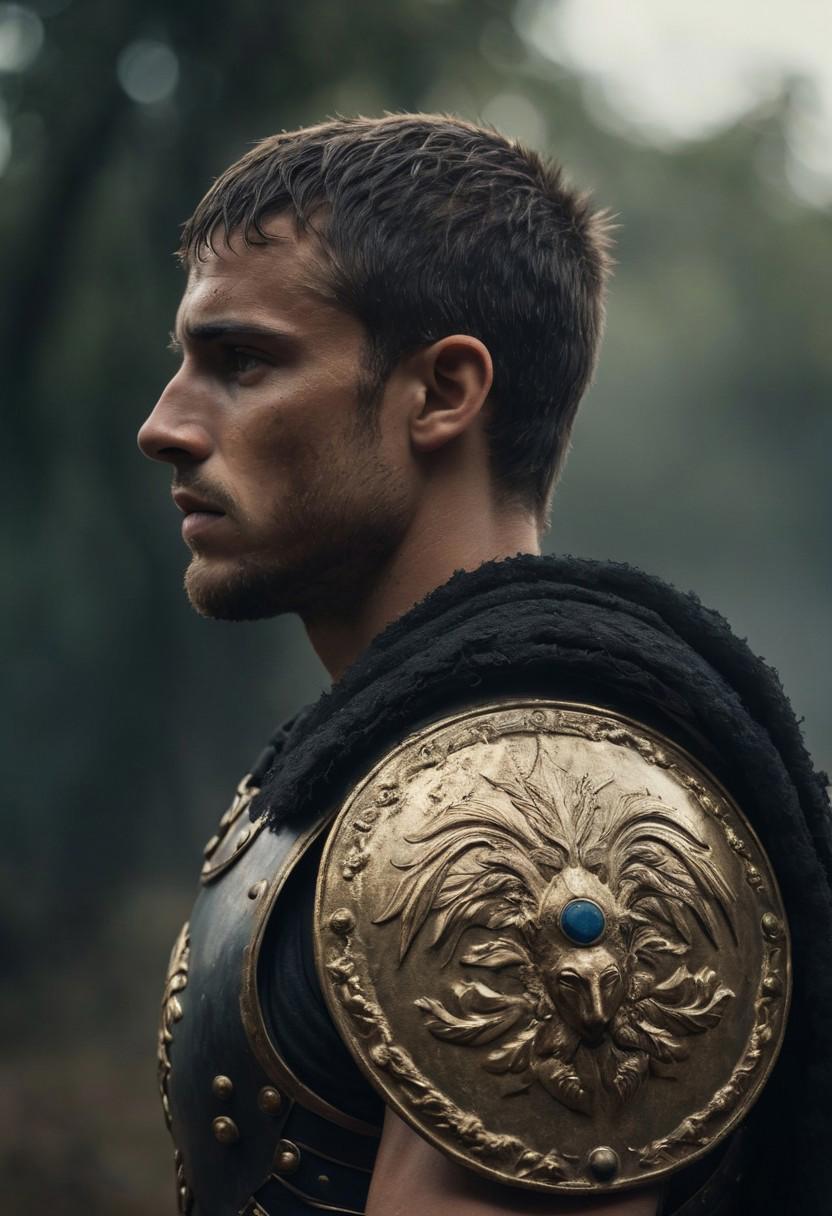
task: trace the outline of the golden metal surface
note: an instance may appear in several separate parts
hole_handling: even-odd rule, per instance
[[[589,1153],[587,1157],[588,1171],[593,1178],[599,1182],[608,1182],[615,1178],[620,1168],[620,1160],[615,1150],[607,1146],[598,1146]]]
[[[297,1146],[290,1140],[281,1139],[277,1144],[272,1165],[274,1172],[282,1176],[290,1175],[298,1170],[300,1163],[300,1152]]]
[[[161,1014],[157,1042],[157,1074],[164,1115],[167,1127],[171,1130],[171,1117],[168,1086],[171,1069],[169,1046],[173,1039],[173,1028],[184,1014],[179,995],[187,985],[190,952],[189,925],[187,921],[181,929],[172,949],[167,970],[161,1005]]]
[[[283,1104],[283,1100],[282,1096],[278,1090],[271,1086],[265,1086],[258,1092],[257,1103],[259,1108],[264,1114],[275,1115],[281,1111]]]
[[[264,935],[273,909],[288,876],[307,850],[331,821],[332,814],[328,813],[298,837],[273,879],[269,893],[257,906],[254,932],[250,945],[246,948],[243,961],[240,1002],[241,1016],[249,1043],[256,1058],[270,1079],[279,1085],[281,1092],[316,1114],[354,1132],[374,1138],[380,1136],[381,1129],[342,1112],[308,1088],[294,1073],[280,1054],[267,1029],[260,1004],[257,983],[257,967]]]
[[[236,1143],[240,1137],[239,1129],[234,1120],[227,1116],[218,1116],[212,1120],[212,1130],[215,1137],[221,1144],[228,1145]]]
[[[181,1152],[177,1149],[174,1155],[174,1160],[176,1175],[177,1199],[178,1210],[181,1216],[190,1216],[193,1209],[193,1196],[185,1179],[183,1158]]]
[[[533,700],[498,704],[455,715],[404,740],[350,795],[333,827],[321,865],[316,906],[316,950],[322,986],[339,1030],[364,1071],[392,1108],[442,1151],[492,1179],[539,1190],[586,1192],[621,1189],[657,1180],[706,1153],[741,1121],[765,1082],[781,1044],[791,987],[788,934],[776,881],[752,827],[719,784],[686,752],[640,724],[592,707]]]
[[[251,777],[248,773],[238,784],[231,804],[221,817],[217,833],[210,838],[204,849],[205,860],[201,872],[201,882],[205,886],[228,869],[245,848],[251,844],[266,824],[262,817],[253,823],[243,819],[260,788],[251,784]]]
[[[212,1092],[214,1096],[222,1100],[228,1100],[234,1092],[234,1085],[230,1078],[224,1075],[218,1075],[213,1078],[211,1086]]]

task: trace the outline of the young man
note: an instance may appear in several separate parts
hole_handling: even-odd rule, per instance
[[[158,1048],[163,1106],[177,1144],[180,1210],[203,1214],[335,1211],[385,1216],[588,1211],[621,1214],[763,1211],[763,1198],[815,1211],[826,1078],[802,1079],[824,1038],[805,985],[830,985],[816,944],[831,926],[829,808],[775,677],[699,603],[630,568],[536,556],[577,407],[593,371],[601,330],[608,246],[603,219],[540,158],[491,131],[445,117],[406,115],[332,122],[265,140],[215,182],[185,227],[181,252],[188,278],[174,333],[183,361],[138,436],[145,455],[169,463],[191,558],[185,586],[198,612],[233,621],[296,611],[334,682],[332,691],[278,732],[245,779],[206,849],[202,892],[172,954]],[[766,1088],[785,1030],[791,970],[787,913],[799,985],[783,1054]]]

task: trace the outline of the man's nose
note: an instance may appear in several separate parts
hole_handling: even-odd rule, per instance
[[[212,437],[204,421],[179,384],[180,373],[169,382],[151,413],[140,428],[137,438],[139,448],[149,459],[176,464],[189,464],[202,462],[210,455],[213,445]]]

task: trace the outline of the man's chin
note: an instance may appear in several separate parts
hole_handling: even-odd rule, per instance
[[[201,615],[209,619],[232,621],[247,621],[268,618],[297,610],[285,573],[273,568],[263,568],[256,565],[237,565],[230,569],[216,569],[216,563],[208,563],[203,558],[195,557],[185,573],[185,588],[190,604]]]

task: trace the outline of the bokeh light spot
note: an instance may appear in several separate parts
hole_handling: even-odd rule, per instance
[[[546,124],[543,116],[531,100],[519,93],[501,92],[493,97],[482,110],[481,117],[484,122],[493,126],[504,135],[532,147],[546,146],[547,140]]]
[[[587,106],[594,120],[604,128],[663,147],[690,140],[707,139],[789,93],[789,106],[783,123],[788,144],[786,174],[793,191],[806,202],[823,205],[832,200],[832,141],[829,132],[832,109],[832,57],[829,52],[829,8],[825,0],[795,0],[789,5],[761,6],[757,0],[680,0],[665,6],[642,0],[520,0],[515,10],[515,27],[528,46],[545,59],[576,73],[582,80]],[[802,93],[795,81],[810,85]]]
[[[4,117],[0,114],[0,177],[4,173],[11,157],[12,147],[11,132],[8,123]]]
[[[167,100],[175,91],[179,77],[179,63],[176,55],[167,43],[150,40],[136,40],[128,45],[119,56],[117,64],[118,80],[127,95],[138,104],[148,105]]]
[[[39,17],[28,8],[13,4],[1,4],[0,9],[0,72],[18,72],[26,70],[35,60],[41,49],[44,37],[44,27]]]

